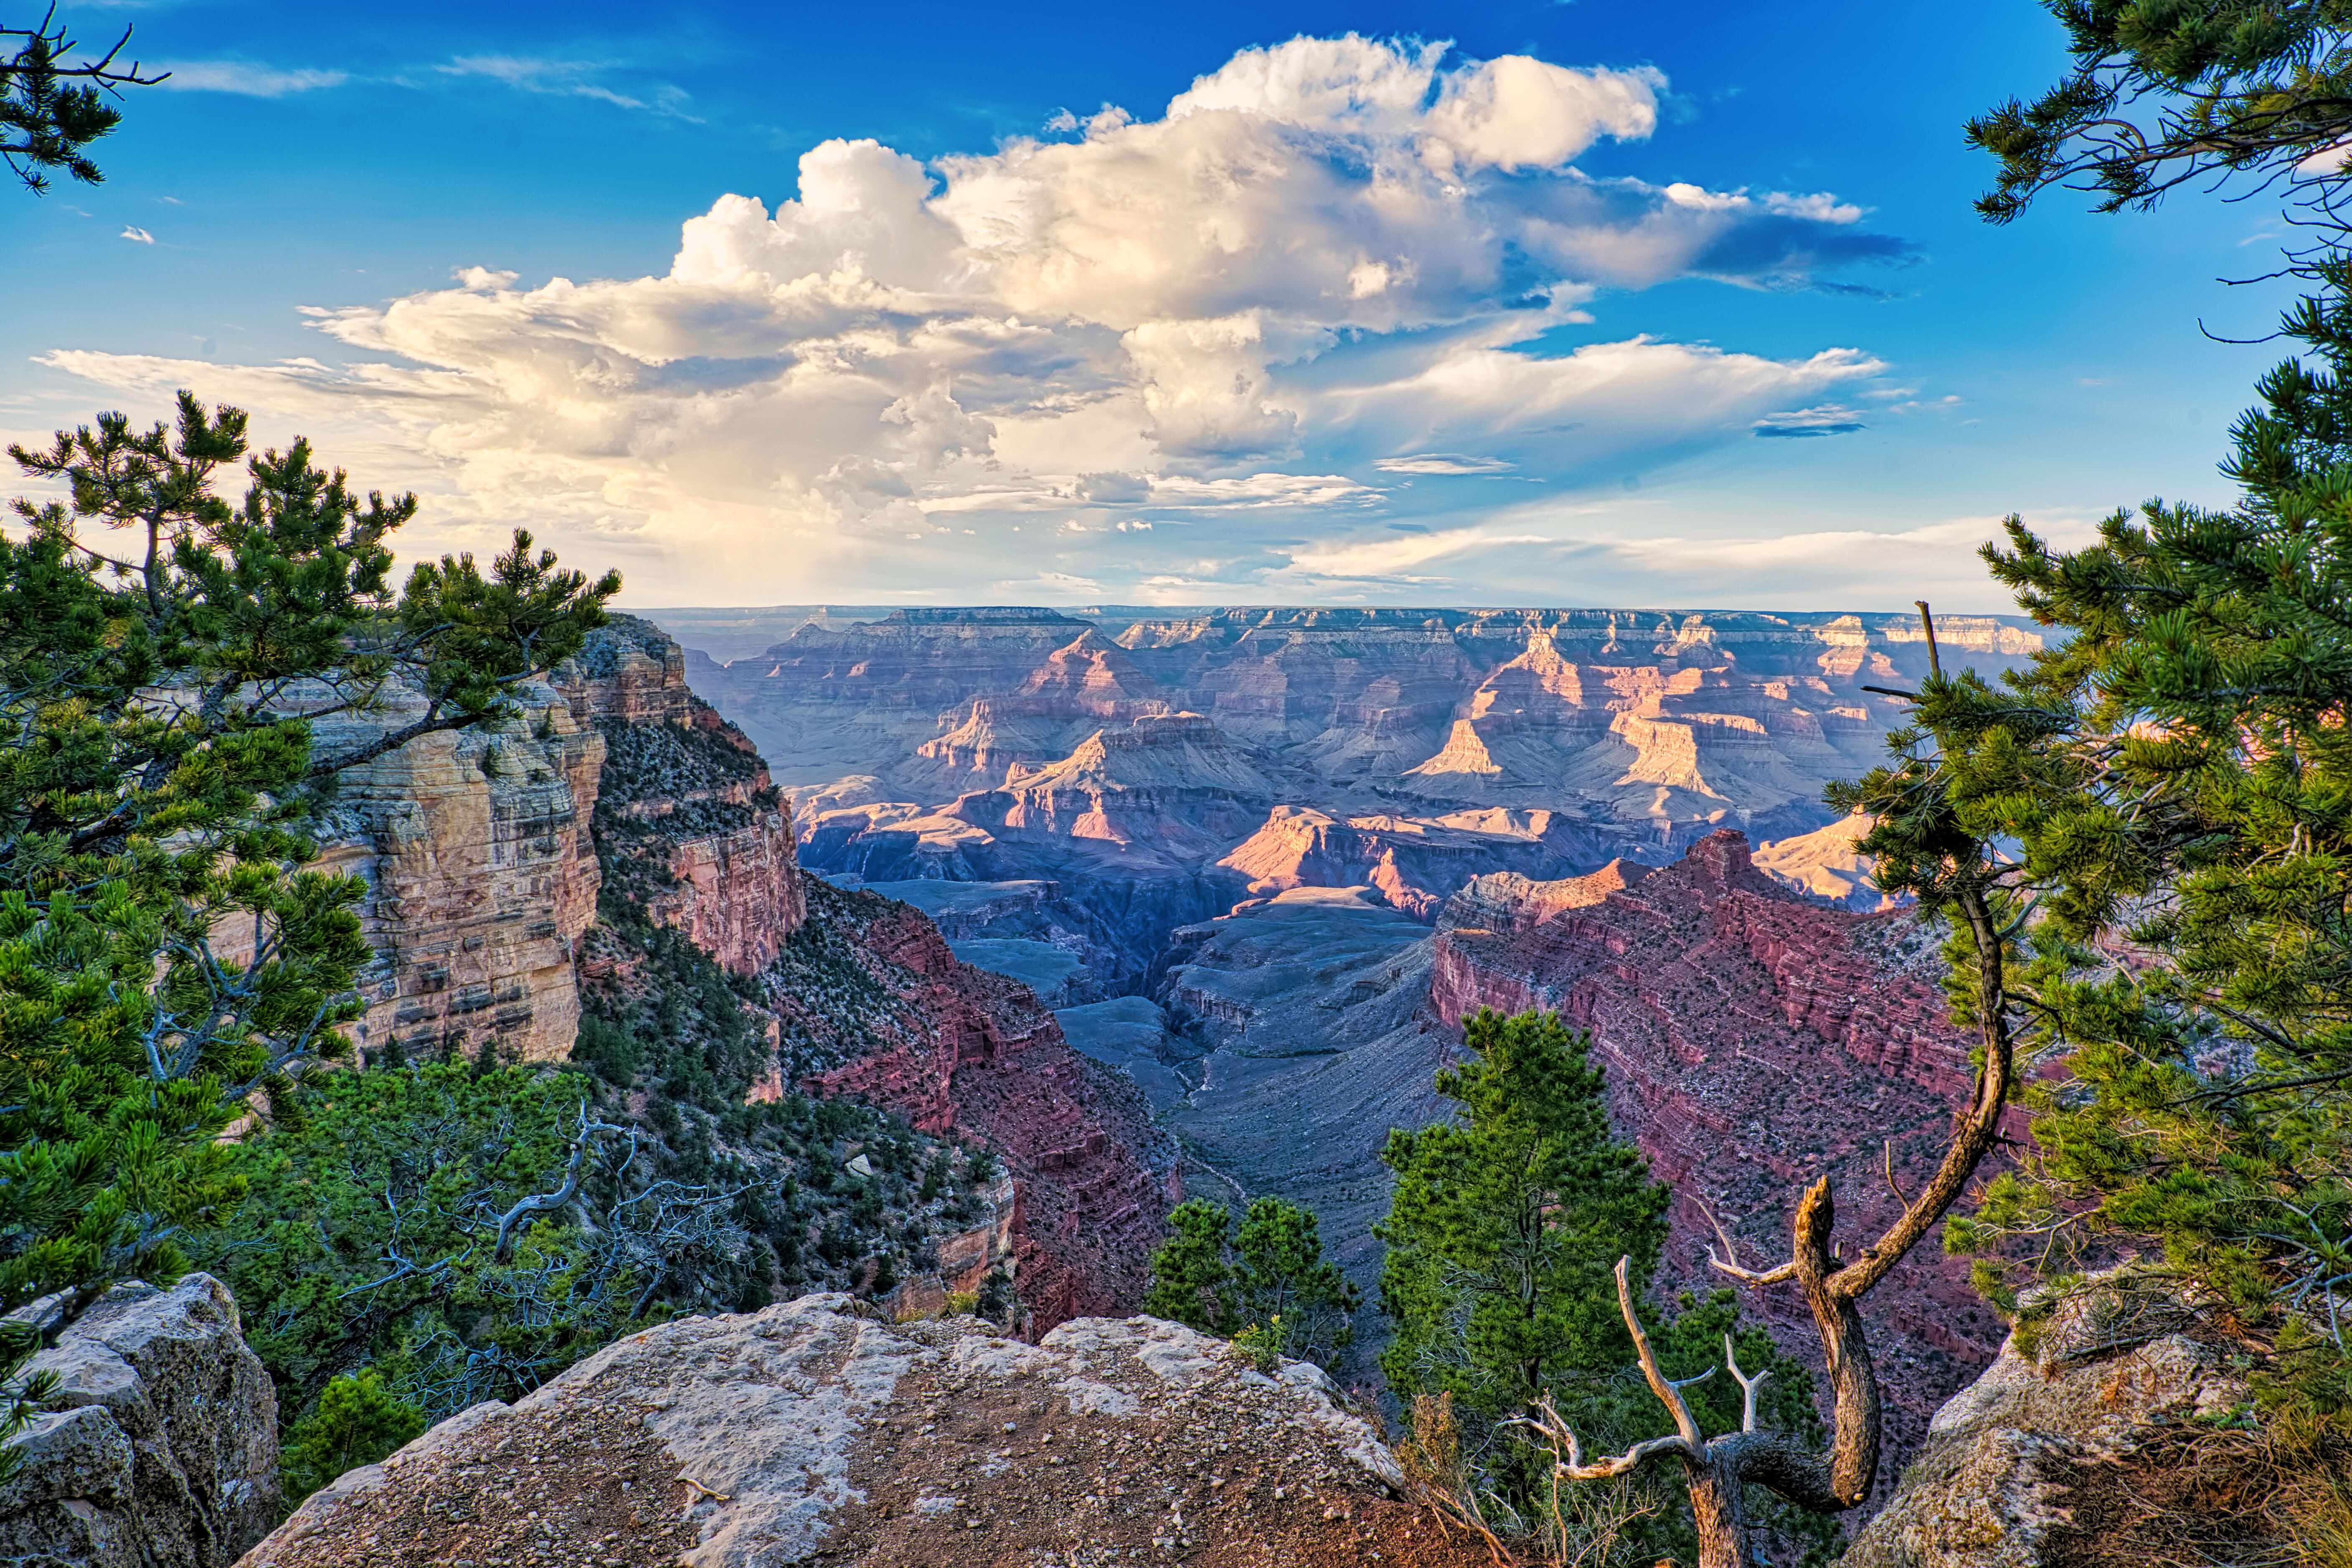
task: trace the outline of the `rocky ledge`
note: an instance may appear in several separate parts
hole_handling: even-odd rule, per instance
[[[1343,1407],[1327,1378],[1301,1363],[1261,1374],[1222,1342],[1153,1319],[1075,1319],[1032,1345],[1004,1339],[973,1318],[890,1324],[860,1312],[848,1296],[812,1296],[752,1315],[682,1320],[612,1345],[515,1405],[481,1405],[437,1426],[381,1465],[352,1471],[319,1494],[244,1560],[244,1568],[349,1568],[423,1563],[718,1568],[807,1563],[958,1568],[1009,1563],[1176,1562],[1198,1565],[1389,1563],[1450,1568],[1486,1562],[1396,1496],[1402,1478],[1370,1425]]]
[[[2260,1351],[2231,1333],[2228,1313],[2200,1311],[2160,1281],[2116,1271],[2029,1310],[1992,1365],[1936,1414],[1923,1452],[1885,1507],[1855,1536],[1842,1568],[2112,1568],[2166,1563],[2250,1563],[2321,1561],[2294,1550],[2310,1527],[2294,1470],[2277,1465],[2252,1418],[2251,1369]]]
[[[167,1290],[135,1281],[114,1288],[33,1360],[28,1372],[59,1379],[47,1408],[13,1442],[22,1468],[0,1488],[0,1563],[37,1568],[225,1568],[258,1539],[279,1511],[278,1407],[268,1373],[242,1339],[237,1308],[225,1285],[198,1272]]]

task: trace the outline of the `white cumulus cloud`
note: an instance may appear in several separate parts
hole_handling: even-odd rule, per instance
[[[1638,334],[1556,347],[1562,328],[1584,339],[1625,291],[1694,275],[1754,287],[1801,287],[1826,269],[1908,257],[1836,198],[1591,177],[1573,161],[1598,141],[1652,135],[1665,79],[1653,68],[1568,68],[1522,56],[1462,61],[1443,46],[1349,37],[1246,48],[1149,117],[1109,107],[1051,136],[925,163],[870,140],[827,140],[801,155],[791,197],[722,195],[686,225],[666,274],[533,283],[482,265],[387,304],[310,312],[342,357],[236,367],[62,348],[47,362],[113,389],[156,398],[178,384],[252,405],[267,428],[303,428],[369,483],[416,487],[431,503],[411,548],[483,542],[501,525],[526,521],[585,561],[616,559],[637,591],[669,601],[840,596],[887,589],[968,598],[983,585],[1197,581],[1204,547],[1224,580],[1272,582],[1301,563],[1338,576],[1400,573],[1497,535],[1452,530],[1374,548],[1275,542],[1487,485],[1575,487],[1803,420],[1882,370],[1867,353],[1842,346],[1781,359]],[[450,67],[539,90],[584,91],[592,73],[499,58]],[[1043,511],[1050,525],[1017,538],[1013,520]]]

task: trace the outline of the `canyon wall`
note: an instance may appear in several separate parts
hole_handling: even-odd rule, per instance
[[[1624,857],[1662,864],[1711,831],[1737,827],[1760,842],[1801,837],[1832,823],[1822,787],[1872,767],[1905,707],[1886,692],[1925,675],[1926,642],[1910,616],[1614,610],[1218,610],[1174,618],[994,607],[896,612],[872,621],[812,618],[758,658],[689,662],[700,693],[766,748],[799,806],[800,858],[814,868],[869,881],[1055,879],[1121,931],[1130,972],[1150,971],[1174,928],[1214,917],[1243,897],[1298,886],[1368,886],[1424,921],[1471,877],[1500,869],[1551,880]],[[1996,673],[2025,663],[2041,637],[2015,618],[1946,617],[1937,626],[1947,663]],[[1859,904],[1870,896],[1831,847],[1785,874]]]
[[[1785,1258],[1794,1202],[1804,1187],[1826,1173],[1838,1198],[1840,1237],[1857,1247],[1890,1222],[1941,1157],[1953,1109],[1967,1102],[1971,1040],[1948,1022],[1933,940],[1905,915],[1846,912],[1798,895],[1756,870],[1740,836],[1722,832],[1699,842],[1679,864],[1629,877],[1630,867],[1547,887],[1492,878],[1467,889],[1440,919],[1429,994],[1431,1009],[1450,1026],[1484,1006],[1507,1014],[1543,1007],[1593,1033],[1595,1060],[1608,1074],[1614,1118],[1675,1191],[1672,1236],[1660,1274],[1665,1289],[1713,1289],[1722,1283],[1706,1261],[1713,1212],[1731,1233],[1748,1264]],[[2000,1345],[2001,1325],[1969,1284],[1966,1260],[1944,1257],[1931,1237],[1862,1307],[1888,1401],[1887,1431],[1899,1454],[1916,1447],[1937,1405],[1989,1362]],[[1811,1320],[1792,1288],[1749,1298],[1790,1351],[1818,1360]]]
[[[1017,1207],[1014,1283],[1035,1332],[1076,1316],[1132,1309],[1148,1282],[1150,1254],[1165,1234],[1165,1213],[1181,1195],[1172,1140],[1152,1126],[1149,1109],[1132,1083],[1074,1051],[1055,1019],[1025,985],[959,962],[931,921],[908,905],[815,883],[811,887],[812,925],[823,927],[826,948],[803,943],[769,974],[769,992],[801,1081],[813,1094],[854,1096],[900,1113],[922,1131],[968,1137],[1001,1152],[1014,1180]]]
[[[332,822],[341,831],[324,847],[320,868],[361,877],[369,889],[360,914],[378,960],[362,980],[369,1011],[350,1031],[364,1057],[489,1049],[507,1059],[558,1060],[568,1055],[580,1021],[580,1004],[572,970],[573,945],[594,915],[599,873],[588,830],[606,748],[603,737],[580,724],[562,692],[535,682],[515,693],[515,712],[492,725],[424,736],[339,776]],[[349,746],[416,718],[423,707],[397,693],[378,713],[318,723],[316,740],[322,752]]]
[[[635,861],[650,857],[660,868],[635,889],[655,923],[677,927],[735,973],[755,974],[772,962],[805,917],[789,809],[772,784],[768,768],[749,740],[688,689],[683,649],[651,623],[618,614],[551,678],[578,723],[593,728],[604,741],[597,832],[605,840],[627,841]]]

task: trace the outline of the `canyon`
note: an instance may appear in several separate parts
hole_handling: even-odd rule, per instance
[[[1874,766],[1931,655],[1914,617],[1591,610],[1216,609],[1180,615],[1016,608],[807,614],[761,653],[685,658],[688,683],[758,743],[793,802],[801,863],[829,882],[920,906],[957,956],[1028,984],[1078,1053],[1132,1084],[1174,1194],[1289,1197],[1318,1214],[1328,1249],[1372,1297],[1389,1180],[1378,1156],[1387,1131],[1444,1115],[1431,1083],[1477,1007],[1553,1009],[1592,1032],[1617,1124],[1676,1192],[1663,1289],[1717,1289],[1706,1255],[1719,1218],[1751,1261],[1781,1248],[1795,1194],[1826,1173],[1859,1235],[1935,1162],[1943,1121],[1968,1085],[1968,1041],[1947,1022],[1933,942],[1872,886],[1855,843],[1869,826],[1822,803],[1823,785]],[[1869,1309],[1897,1457],[1916,1448],[1937,1404],[1993,1356],[2001,1331],[1957,1264],[1925,1250]],[[1939,618],[1940,660],[1997,678],[2039,651],[2039,633],[2012,617]],[[1793,1353],[1818,1356],[1802,1308],[1769,1293],[1749,1305]],[[1367,1305],[1349,1375],[1366,1375],[1382,1326]]]
[[[340,777],[321,863],[363,881],[362,924],[378,956],[364,980],[368,1011],[351,1029],[362,1067],[431,1058],[562,1063],[592,1013],[625,1033],[655,1008],[723,1043],[631,922],[673,931],[739,982],[735,1005],[765,1045],[748,1098],[851,1097],[998,1161],[1003,1175],[977,1191],[978,1223],[926,1240],[939,1262],[898,1287],[910,1301],[1008,1285],[1033,1334],[1076,1314],[1132,1305],[1178,1183],[1173,1155],[1129,1079],[1091,1061],[1065,1040],[1054,1016],[1020,984],[958,961],[929,921],[911,907],[818,885],[815,902],[798,867],[791,808],[751,741],[687,685],[685,650],[650,622],[617,614],[574,657],[521,689],[509,713],[478,729],[415,741]],[[409,717],[397,696],[374,712],[320,727],[328,746],[366,740]]]

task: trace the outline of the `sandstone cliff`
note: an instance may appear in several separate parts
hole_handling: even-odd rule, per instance
[[[1339,815],[1409,801],[1415,815],[1488,805],[1584,813],[1613,837],[1616,854],[1644,846],[1662,857],[1723,826],[1776,837],[1821,826],[1820,785],[1870,765],[1900,706],[1864,686],[1898,685],[1926,670],[1926,643],[1909,617],[1601,610],[1225,609],[1179,619],[1132,619],[1115,631],[1053,610],[906,610],[864,624],[813,620],[762,656],[699,668],[705,695],[786,764],[785,784],[817,787],[853,773],[876,778],[883,799],[929,806],[1067,755],[1094,730],[1155,713],[1198,712],[1284,783],[1283,796]],[[2039,635],[2016,618],[1946,617],[1938,626],[1947,662],[1994,671],[2021,665],[2040,645]]]
[[[23,1466],[0,1489],[0,1562],[78,1568],[226,1568],[267,1532],[279,1512],[278,1408],[269,1378],[241,1336],[237,1308],[225,1287],[207,1274],[190,1274],[169,1291],[132,1281],[114,1288],[32,1361],[31,1373],[55,1373],[60,1384],[47,1408],[13,1443]]]
[[[1450,1543],[1396,1493],[1402,1478],[1372,1428],[1340,1405],[1327,1378],[1300,1363],[1262,1375],[1223,1343],[1154,1320],[1076,1319],[1031,1346],[1000,1338],[973,1318],[889,1324],[861,1314],[847,1297],[814,1296],[751,1315],[674,1321],[604,1350],[514,1405],[481,1405],[319,1493],[244,1561],[247,1568],[386,1568],[420,1563],[728,1567],[815,1562],[914,1568],[1180,1559],[1211,1568],[1334,1567],[1374,1559],[1414,1568],[1486,1563],[1485,1551]]]
[[[578,722],[592,726],[605,741],[595,831],[611,851],[625,844],[640,900],[655,922],[678,928],[730,971],[751,975],[772,962],[804,916],[789,812],[751,742],[686,687],[683,650],[656,627],[634,616],[615,616],[552,678]]]
[[[1468,809],[1430,818],[1382,814],[1339,818],[1308,806],[1277,805],[1254,835],[1226,854],[1217,865],[1247,879],[1245,892],[1261,897],[1295,888],[1371,886],[1392,906],[1429,923],[1447,899],[1475,878],[1496,871],[1554,879],[1590,868],[1604,841],[1580,818],[1547,810]]]
[[[361,917],[379,960],[362,983],[370,1008],[351,1032],[365,1059],[396,1047],[404,1054],[476,1053],[487,1045],[508,1059],[559,1060],[569,1052],[582,1016],[572,969],[573,945],[594,915],[599,873],[588,831],[605,749],[603,738],[576,721],[570,703],[551,687],[533,683],[516,692],[517,712],[494,725],[425,736],[338,777],[336,817],[344,834],[324,848],[322,869],[360,876],[369,886]],[[406,721],[417,711],[396,699],[378,713],[320,724],[320,750],[340,748]]]
[[[1700,841],[1681,862],[1629,881],[1619,869],[1545,889],[1487,885],[1458,899],[1435,938],[1430,1006],[1449,1025],[1486,1005],[1508,1014],[1541,1006],[1593,1033],[1596,1060],[1609,1075],[1613,1116],[1677,1194],[1661,1280],[1669,1288],[1715,1289],[1720,1282],[1706,1264],[1706,1204],[1733,1230],[1748,1260],[1785,1254],[1790,1212],[1801,1188],[1827,1173],[1837,1194],[1843,1236],[1870,1235],[1900,1212],[1891,1184],[1912,1191],[1941,1155],[1952,1108],[1964,1102],[1970,1082],[1969,1039],[1948,1024],[1931,943],[1902,914],[1865,915],[1830,909],[1783,888],[1755,869],[1740,836],[1725,832]],[[1898,1454],[1916,1447],[1936,1405],[1994,1355],[2000,1326],[1969,1285],[1964,1260],[1944,1258],[1931,1237],[1863,1306],[1888,1400],[1888,1432]],[[1801,1301],[1784,1290],[1751,1300],[1792,1352],[1818,1357],[1812,1327]]]

